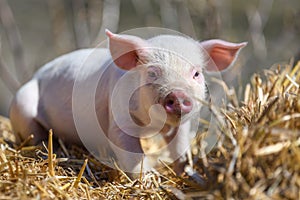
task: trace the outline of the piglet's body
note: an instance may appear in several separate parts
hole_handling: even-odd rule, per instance
[[[201,43],[179,36],[164,35],[145,40],[135,36],[119,35],[106,31],[109,38],[109,49],[89,49],[79,50],[59,57],[42,67],[29,82],[24,85],[18,92],[12,103],[10,114],[12,124],[19,142],[25,139],[33,132],[35,144],[47,138],[48,129],[53,129],[56,135],[68,143],[81,143],[83,138],[86,145],[111,149],[118,161],[125,171],[138,172],[141,168],[142,158],[144,170],[149,170],[151,167],[146,157],[142,156],[143,152],[139,136],[146,136],[153,132],[159,132],[169,144],[170,155],[175,161],[175,171],[181,173],[186,161],[185,152],[189,142],[192,115],[199,112],[201,105],[198,100],[204,100],[206,91],[205,82],[202,72],[205,69],[212,71],[222,70],[228,67],[235,59],[238,52],[246,43],[235,44],[219,40],[212,40]],[[90,118],[94,113],[98,123],[105,137],[98,137]],[[118,86],[118,82],[125,78],[128,72],[134,72],[128,80]],[[135,84],[139,86],[133,91],[123,91]],[[83,130],[75,126],[83,122]],[[93,106],[86,98],[92,100]],[[115,87],[121,87],[120,91]]]

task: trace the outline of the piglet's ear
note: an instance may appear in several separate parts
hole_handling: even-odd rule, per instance
[[[208,64],[206,69],[209,71],[219,71],[223,70],[227,68],[232,64],[233,64],[238,54],[239,50],[240,50],[245,46],[247,45],[247,42],[239,43],[232,43],[225,41],[217,39],[213,39],[215,40],[209,40],[201,42],[200,41],[200,46],[207,52],[210,57]]]
[[[139,58],[140,59],[147,54],[147,47],[149,46],[147,42],[139,37],[127,35],[121,35],[115,34],[111,32],[108,30],[106,30],[106,34],[109,38],[109,48],[110,52],[115,64],[122,69],[127,70],[129,70],[137,66],[138,62]]]

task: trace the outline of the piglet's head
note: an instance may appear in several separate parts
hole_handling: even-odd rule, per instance
[[[116,66],[124,70],[131,70],[142,66],[141,78],[144,83],[137,95],[133,98],[133,107],[137,112],[131,111],[136,114],[135,118],[145,118],[145,114],[152,105],[156,104],[160,104],[164,109],[167,114],[167,124],[176,125],[181,121],[187,119],[194,113],[198,112],[201,106],[199,99],[205,100],[206,91],[205,80],[203,74],[203,70],[212,71],[221,71],[226,69],[234,63],[240,49],[246,45],[246,43],[232,43],[217,39],[198,42],[191,39],[180,36],[166,35],[161,35],[147,40],[134,36],[114,34],[107,30],[106,33],[109,38],[109,46],[110,52]]]

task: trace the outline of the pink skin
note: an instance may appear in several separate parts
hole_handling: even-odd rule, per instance
[[[198,112],[199,106],[196,98],[203,99],[205,94],[205,80],[202,73],[204,67],[209,71],[220,71],[229,67],[235,60],[239,51],[247,43],[231,43],[221,40],[211,40],[200,42],[179,36],[161,35],[147,40],[134,36],[114,34],[107,30],[106,34],[109,40],[109,49],[86,49],[73,52],[60,57],[42,67],[29,82],[24,85],[18,92],[12,103],[10,113],[11,121],[19,143],[34,132],[35,136],[33,143],[37,143],[46,138],[48,130],[52,127],[57,137],[61,138],[67,143],[80,143],[81,141],[77,134],[77,128],[74,123],[72,104],[72,94],[75,81],[79,81],[81,85],[90,85],[88,81],[94,81],[96,72],[101,71],[107,63],[111,63],[103,75],[103,81],[99,83],[95,99],[96,99],[96,110],[99,123],[110,142],[108,145],[115,154],[119,165],[128,171],[140,171],[143,162],[144,172],[152,168],[146,155],[142,163],[143,156],[133,159],[127,155],[126,151],[144,154],[139,138],[130,136],[116,125],[115,120],[111,114],[110,109],[114,107],[111,103],[112,90],[119,79],[128,71],[135,68],[141,64],[145,64],[145,82],[151,84],[157,81],[161,83],[161,86],[144,88],[134,99],[129,107],[133,109],[129,112],[134,116],[128,116],[121,122],[127,125],[133,117],[142,124],[147,125],[149,121],[149,108],[157,102],[161,104],[170,120],[183,116],[188,119],[181,126],[177,121],[173,123],[166,122],[166,126],[161,133],[168,144],[171,158],[176,159],[174,169],[179,175],[182,171],[187,159],[184,153],[189,143],[191,121],[188,117],[191,113]],[[83,119],[89,120],[91,111],[87,110],[88,104],[82,95],[82,108],[79,112]],[[99,147],[99,141],[95,140],[97,134],[93,135],[92,131],[86,130],[84,136],[90,144]],[[187,65],[180,65],[184,62],[175,56],[177,54],[192,62]],[[206,67],[205,53],[204,49],[210,58]],[[87,61],[85,60],[93,52],[97,53]],[[175,54],[168,54],[166,51],[160,51],[159,49],[175,52]],[[117,147],[123,149],[126,153],[117,151]],[[158,119],[162,117],[154,113],[154,117]],[[80,68],[84,60],[86,65]],[[91,127],[88,122],[86,128]],[[75,72],[82,70],[80,74]],[[182,77],[177,78],[178,74]]]

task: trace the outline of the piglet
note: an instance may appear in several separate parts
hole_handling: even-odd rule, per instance
[[[171,158],[175,162],[174,169],[178,174],[182,173],[187,160],[185,152],[189,144],[189,138],[193,116],[197,115],[201,107],[201,100],[205,99],[206,89],[203,71],[220,71],[229,67],[235,60],[239,51],[247,43],[232,43],[217,39],[199,42],[187,37],[171,35],[161,35],[145,40],[137,36],[114,34],[107,30],[106,34],[109,41],[109,48],[87,49],[75,51],[59,57],[48,63],[38,70],[31,80],[21,87],[13,100],[10,111],[10,120],[19,143],[31,134],[35,134],[32,143],[38,143],[47,138],[48,129],[53,129],[56,136],[68,143],[82,143],[88,148],[92,145],[94,151],[107,150],[108,154],[99,153],[102,159],[109,160],[108,156],[114,156],[118,163],[124,171],[135,173],[141,170],[147,171],[152,167],[141,146],[140,137],[148,137],[159,132],[167,142]]]

